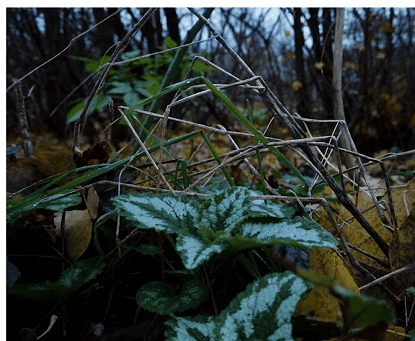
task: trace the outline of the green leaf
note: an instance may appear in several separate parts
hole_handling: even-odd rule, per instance
[[[164,42],[168,48],[173,48],[177,47],[177,43],[169,36],[164,39]]]
[[[110,58],[110,56],[104,56],[97,61],[93,60],[85,64],[85,71],[91,73],[96,71],[102,66],[109,62]]]
[[[185,283],[181,289],[180,294],[176,297],[174,289],[170,284],[163,282],[151,282],[141,287],[136,296],[137,304],[141,307],[151,312],[154,312],[160,315],[169,315],[178,312],[183,312],[189,309],[196,309],[202,302],[206,300],[208,290],[206,284],[198,280],[194,279]]]
[[[154,81],[143,81],[133,80],[134,88],[134,90],[138,92],[145,97],[151,97],[154,93],[153,91],[153,93],[148,90],[149,88],[153,89],[158,88],[159,85],[157,81],[153,80]]]
[[[130,106],[133,105],[139,101],[140,101],[140,97],[139,96],[136,92],[132,91],[124,94],[123,99],[126,106]]]
[[[56,303],[53,296],[54,291],[51,288],[51,281],[47,281],[41,284],[40,283],[36,284],[18,284],[7,286],[7,294],[21,297],[26,298],[45,303],[51,306]]]
[[[158,231],[164,231],[177,234],[182,232],[187,229],[192,229],[197,221],[198,210],[197,203],[191,198],[170,194],[163,194],[156,196],[149,194],[142,195],[134,193],[129,195],[121,195],[112,199],[113,203],[119,210],[121,215],[132,221],[140,224],[142,228],[152,228]]]
[[[96,110],[101,112],[108,103],[110,98],[109,96],[105,96],[105,97],[100,93],[99,92],[92,102],[88,113],[92,113]],[[77,120],[81,115],[87,100],[88,99],[83,99],[82,101],[77,104],[71,109],[68,112],[66,117],[67,123],[71,123]]]
[[[98,102],[97,100],[96,110],[99,112],[103,111],[106,105],[108,105],[110,98],[109,96],[104,96],[100,93],[97,94]]]
[[[64,191],[63,193],[59,194],[52,195],[40,201],[37,208],[50,209],[48,210],[63,212],[63,210],[69,207],[79,205],[82,201],[82,199],[79,192],[73,194],[68,196],[64,196],[68,191]],[[46,204],[46,200],[47,198],[48,202]],[[48,201],[52,199],[54,199],[52,201]]]
[[[112,200],[122,215],[142,228],[150,228],[172,234],[178,234],[176,241],[176,249],[187,270],[195,269],[216,254],[220,254],[226,250],[230,251],[231,255],[250,248],[272,245],[282,245],[295,246],[307,249],[318,247],[329,248],[338,246],[337,240],[316,223],[304,217],[292,217],[295,213],[295,207],[291,205],[275,204],[270,203],[266,205],[261,201],[252,202],[250,196],[253,192],[244,187],[232,187],[225,190],[215,192],[206,200],[198,201],[194,198],[171,194],[163,194],[156,196],[149,194],[131,194],[117,197]]]
[[[274,204],[267,205],[259,203],[250,207],[250,217],[263,217],[267,216],[277,218],[286,218],[290,219],[294,216],[297,210],[296,206],[293,204],[280,204],[276,205]]]
[[[81,61],[85,62],[85,66],[84,71],[92,73],[96,71],[102,66],[106,64],[110,60],[110,56],[106,56],[102,57],[98,60],[95,60],[91,58],[75,56],[71,56],[72,59]]]
[[[175,340],[180,341],[184,340],[187,341],[214,341],[218,340],[214,334],[215,324],[216,319],[213,316],[200,315],[193,317],[174,317],[164,323],[168,328],[165,333],[166,338],[171,341]]]
[[[344,288],[338,285],[333,285],[332,289],[338,298],[340,296],[344,304],[343,310],[344,314],[344,324],[347,330],[354,328],[365,328],[376,324],[383,321],[394,323],[395,319],[391,310],[389,309],[386,301],[365,296],[359,295],[352,291]]]
[[[324,189],[327,185],[325,183],[321,183],[323,184],[320,184],[314,187],[311,192],[311,195],[314,195],[322,193]]]
[[[307,248],[337,248],[338,241],[318,224],[308,218],[297,216],[291,219],[275,219],[271,218],[249,219],[238,228],[238,235],[246,239],[255,239],[255,241],[272,245],[287,245]]]
[[[70,109],[66,116],[67,123],[71,123],[76,121],[81,115],[86,103],[86,99],[83,100]]]
[[[293,340],[291,319],[297,304],[306,293],[311,289],[312,285],[292,273],[286,272],[269,274],[247,286],[246,290],[238,295],[217,317],[204,317],[204,319],[196,319],[184,317],[174,317],[165,324],[170,328],[165,332],[170,341],[188,340],[234,341],[253,340]]]
[[[203,226],[208,226],[214,231],[222,230],[227,232],[235,228],[236,224],[241,221],[243,217],[248,215],[250,207],[252,203],[249,190],[243,187],[233,187],[227,190],[219,192],[216,194],[209,197],[209,199],[202,204],[200,211],[202,218],[199,224]]]
[[[114,81],[108,84],[109,85],[112,87],[108,92],[110,94],[124,94],[134,92],[133,88],[131,86],[128,82],[124,82]]]
[[[103,257],[96,257],[85,260],[78,261],[72,264],[72,265],[62,272],[56,284],[59,289],[58,292],[58,297],[61,299],[57,302],[64,302],[74,293],[101,273],[105,267],[106,264]]]
[[[212,70],[215,70],[215,68],[209,65],[207,65],[199,60],[197,60],[194,64],[194,71],[198,73],[206,73]]]
[[[12,227],[23,221],[38,209],[49,209],[55,211],[62,211],[66,208],[77,205],[82,201],[79,192],[65,197],[61,197],[70,190],[62,190],[59,194],[47,195],[48,194],[38,195],[34,194],[27,197],[20,201],[14,201],[8,198],[7,199],[6,213],[7,223]],[[48,201],[53,198],[55,200]]]
[[[31,299],[52,305],[56,303],[65,303],[67,299],[71,297],[76,291],[89,282],[102,272],[106,264],[103,259],[105,257],[96,257],[89,259],[75,262],[62,273],[57,282],[52,282],[48,281],[42,284],[17,284],[7,287],[7,293],[13,295]]]
[[[227,180],[224,180],[220,177],[214,177],[210,179],[208,183],[209,185],[199,187],[202,193],[206,194],[208,193],[212,194],[215,192],[221,191],[230,188],[231,186]]]
[[[160,254],[160,248],[154,245],[143,244],[136,246],[132,246],[128,244],[125,243],[124,245],[123,243],[123,247],[128,250],[135,251],[139,252],[144,255],[156,255]]]
[[[186,233],[182,233],[177,237],[176,242],[176,249],[186,269],[191,270],[196,268],[205,262],[207,262],[213,255],[222,253],[224,251],[230,246],[225,240],[218,240],[216,239],[211,242],[208,242],[201,237]]]
[[[121,56],[121,59],[125,61],[138,57],[139,57],[142,51],[138,49],[137,50],[123,53]]]

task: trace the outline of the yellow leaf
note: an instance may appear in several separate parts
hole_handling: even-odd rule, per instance
[[[387,262],[388,260],[379,247],[366,231],[361,226],[354,218],[350,223],[346,223],[343,227],[342,230],[343,235],[347,242]],[[392,239],[392,235],[388,229],[383,224],[374,205],[373,201],[369,194],[362,190],[360,190],[357,196],[358,198],[357,207],[371,226],[372,226],[384,241],[390,243]],[[386,270],[374,260],[356,251],[352,251],[355,258],[359,261],[375,268]],[[346,221],[353,216],[342,206],[339,211],[342,220]]]
[[[359,294],[359,290],[353,278],[345,266],[343,260],[338,256],[334,250],[328,249],[314,249],[310,251],[310,270],[328,277],[342,286]],[[319,320],[337,322],[341,322],[342,319],[339,301],[329,293],[328,288],[320,286],[315,286],[307,296],[298,303],[296,313],[301,314],[308,315]]]
[[[307,296],[300,301],[297,305],[296,310],[296,314],[307,315],[315,319],[323,321],[340,322],[342,321],[340,308],[338,300],[331,295],[328,288],[320,286],[315,286]]]
[[[303,86],[303,85],[300,81],[296,80],[295,80],[292,85],[292,89],[295,91],[296,91],[300,90]]]
[[[320,70],[326,65],[322,62],[318,62],[314,64],[314,67],[318,70]]]
[[[346,267],[342,259],[338,256],[334,250],[330,249],[314,249],[310,251],[310,269],[315,272],[328,277],[338,284],[345,288],[355,292],[356,294],[360,294],[358,287],[353,278]]]
[[[386,334],[383,340],[381,341],[403,341],[408,338],[409,338],[409,335],[405,334],[405,330],[403,327],[395,326],[391,324],[389,324]]]

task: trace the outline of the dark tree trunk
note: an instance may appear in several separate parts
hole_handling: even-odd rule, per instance
[[[113,31],[117,36],[117,41],[120,41],[128,32],[124,27],[124,26],[121,21],[120,12],[119,14],[111,18],[111,24]],[[108,8],[108,15],[111,15],[117,11],[118,11],[118,8]],[[132,48],[131,44],[129,44],[124,51],[127,52],[131,50]]]
[[[143,35],[147,42],[147,48],[150,53],[158,51],[157,47],[162,45],[163,41],[162,28],[160,17],[160,10],[157,10],[150,18],[143,27],[141,31]],[[140,9],[140,12],[143,16],[147,12],[148,8]]]
[[[179,21],[180,21],[177,15],[176,10],[175,8],[163,8],[166,17],[168,30],[169,31],[169,35],[179,46],[181,41],[180,37],[179,26]]]
[[[297,79],[301,84],[298,90],[299,96],[299,101],[297,105],[297,111],[301,116],[306,117],[310,117],[309,108],[310,103],[308,98],[307,89],[307,83],[305,73],[305,69],[303,49],[304,45],[304,38],[302,29],[301,16],[302,15],[301,8],[294,8],[294,23],[295,45],[295,63]]]

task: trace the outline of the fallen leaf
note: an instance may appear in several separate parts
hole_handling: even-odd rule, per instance
[[[91,239],[92,229],[92,221],[98,216],[98,210],[99,198],[95,190],[91,187],[88,191],[87,202],[86,200],[87,210],[80,210],[66,211],[65,218],[65,231],[66,249],[69,259],[74,262],[85,252],[89,245]],[[56,234],[61,235],[62,212],[56,212],[54,220]]]
[[[69,163],[71,152],[68,148],[62,147],[57,150],[43,149],[39,148],[34,152],[35,160],[36,165],[41,173],[47,176],[51,176],[68,171],[70,167],[69,168]],[[70,168],[75,168],[75,164],[73,162]]]
[[[343,226],[342,231],[343,235],[347,242],[373,255],[374,256],[387,262],[388,260],[377,244],[354,218],[350,223],[347,223]],[[357,195],[357,207],[368,222],[386,243],[390,243],[392,240],[392,235],[388,229],[383,224],[374,205],[373,199],[364,191],[361,189]],[[354,250],[352,252],[354,257],[359,261],[372,267],[385,270],[385,269],[372,259]],[[339,213],[343,221],[348,220],[352,215],[343,206],[339,209]],[[356,201],[356,196],[352,200]],[[389,218],[387,213],[385,217]]]
[[[67,211],[65,217],[65,233],[66,249],[69,259],[74,262],[85,252],[91,240],[92,222],[88,210],[75,210],[73,211]],[[56,233],[61,237],[61,229],[62,213],[56,211],[54,221],[56,228]]]
[[[410,213],[400,226],[394,230],[392,241],[390,245],[389,253],[391,268],[392,272],[401,268],[415,263],[415,203],[413,203]],[[402,292],[411,286],[415,284],[415,267],[404,272],[398,273],[394,277],[398,285],[399,292]]]
[[[98,214],[99,198],[98,194],[97,193],[94,189],[93,187],[90,187],[88,191],[87,201],[86,202],[87,208],[89,211],[92,220],[96,219]]]
[[[343,260],[338,256],[334,250],[330,249],[314,249],[310,251],[310,270],[328,277],[345,288],[353,291],[359,294],[359,290],[353,278],[344,264]],[[303,315],[307,315],[322,321],[341,322],[342,318],[339,301],[329,293],[328,288],[321,286],[315,286],[307,296],[298,303],[296,313]]]

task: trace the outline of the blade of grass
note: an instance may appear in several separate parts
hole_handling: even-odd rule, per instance
[[[189,79],[171,85],[167,87],[163,90],[152,96],[147,98],[132,106],[127,110],[125,111],[125,115],[131,114],[134,110],[139,108],[149,103],[159,99],[161,100],[163,96],[172,92],[176,91],[180,89],[187,89],[202,78],[201,76]],[[143,130],[144,134],[144,139],[148,133],[151,123],[147,125],[148,120],[146,119]],[[150,107],[149,111],[153,112]],[[153,116],[148,116],[151,117]]]
[[[260,177],[261,185],[261,189],[264,195],[265,195],[269,194],[266,186],[264,174],[261,157],[260,151],[257,148],[256,153],[256,154],[258,161],[258,165]],[[252,107],[248,99],[247,102],[247,115],[252,125],[253,123],[253,118],[252,111],[253,113]],[[254,141],[255,145],[258,145],[258,141],[255,137]]]
[[[12,226],[14,225],[37,210],[40,203],[53,195],[60,194],[84,183],[90,181],[99,176],[125,166],[130,162],[132,157],[132,156],[124,159],[104,166],[98,165],[87,166],[69,171],[50,178],[51,182],[36,192],[31,194],[18,202],[14,202],[9,206],[7,208],[7,223]],[[94,169],[86,173],[62,186],[47,191],[52,185],[58,183],[69,176],[77,172],[92,169]],[[196,131],[167,141],[163,144],[166,146],[172,145],[193,137],[197,135],[200,131]],[[159,149],[161,145],[156,145],[148,149],[149,153],[153,153]],[[146,152],[140,152],[132,161],[135,161],[144,156]],[[21,219],[15,219],[16,216],[21,216]],[[20,213],[24,211],[24,215]],[[40,182],[44,183],[43,180]]]
[[[250,260],[242,253],[237,256],[236,260],[240,262],[251,276],[255,279],[259,279],[262,277],[257,267],[256,263],[254,264],[252,264]]]
[[[208,86],[216,97],[223,102],[234,115],[253,133],[255,137],[269,149],[284,165],[290,169],[293,173],[303,184],[307,191],[309,187],[309,184],[305,178],[299,172],[289,161],[285,156],[278,151],[274,146],[269,146],[268,141],[238,109],[227,96],[218,89],[211,83],[205,78],[201,77],[202,81]]]
[[[218,164],[221,164],[222,162],[218,154],[210,141],[206,135],[203,131],[200,131],[202,136],[206,143],[208,147],[214,156]],[[235,185],[226,168],[224,167],[221,168],[221,169],[224,175],[231,186],[235,186]]]

